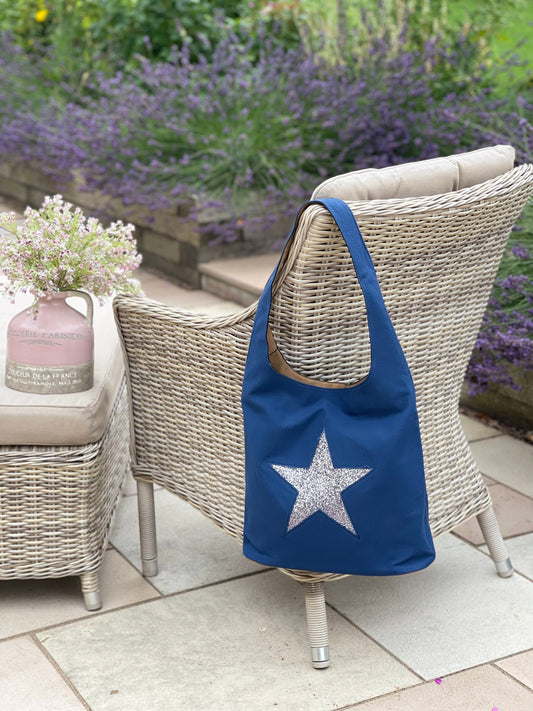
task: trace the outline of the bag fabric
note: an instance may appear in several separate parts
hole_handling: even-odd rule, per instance
[[[309,202],[301,208],[283,254],[260,298],[252,332],[243,381],[242,400],[245,433],[246,485],[243,552],[248,558],[269,566],[320,572],[372,575],[395,575],[422,569],[434,561],[435,554],[429,526],[423,459],[414,388],[410,371],[383,301],[373,265],[352,212],[344,202],[335,198]],[[348,246],[365,300],[371,347],[371,364],[367,377],[352,386],[336,386],[292,377],[275,369],[268,358],[273,337],[268,326],[274,278],[289,248],[301,213],[310,204],[322,204],[333,216]]]

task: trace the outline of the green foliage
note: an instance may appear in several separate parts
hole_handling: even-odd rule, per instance
[[[110,74],[119,66],[132,62],[137,55],[166,62],[170,57],[174,46],[190,45],[193,58],[218,42],[221,35],[237,26],[241,14],[247,6],[244,0],[34,0],[30,3],[25,0],[0,0],[0,30],[9,31],[26,52],[37,53],[47,65],[47,73],[54,81],[74,81],[84,84],[89,74],[97,70]]]
[[[217,42],[220,31],[220,25],[223,17],[228,28],[233,26],[241,11],[242,0],[100,0],[100,13],[90,25],[91,36],[96,44],[110,49],[112,62],[127,61],[137,54],[154,59],[165,61],[169,59],[174,46],[180,47],[185,43],[204,48]]]
[[[327,2],[320,0],[302,0],[291,5],[294,20],[302,40],[308,48],[318,51],[330,62],[334,63],[365,52],[372,41],[382,38],[389,42],[391,55],[404,51],[420,51],[428,41],[438,39],[449,44],[459,35],[466,36],[478,49],[476,61],[487,60],[493,49],[498,49],[496,56],[514,48],[522,38],[532,34],[527,22],[533,22],[533,11],[528,0],[463,0],[449,3],[444,0],[376,0],[370,3],[365,0],[338,0]],[[529,57],[533,58],[533,43],[529,40]],[[468,76],[469,66],[465,58],[464,76]],[[364,35],[370,29],[372,35]]]
[[[35,19],[35,15],[38,10],[42,8],[42,3],[36,2],[27,2],[24,0],[0,0],[0,29],[4,31],[8,30],[27,44],[28,48],[34,39],[43,35],[45,26],[44,23],[40,23]]]
[[[459,28],[463,31],[472,34],[476,39],[481,41],[487,49],[504,36],[507,29],[512,25],[517,14],[523,14],[525,9],[524,20],[526,17],[529,4],[528,0],[463,0],[459,3],[455,2],[450,3],[447,10],[451,26]],[[527,35],[527,27],[523,25],[521,29],[523,38]],[[529,19],[533,19],[530,14]]]
[[[530,200],[521,216],[517,222],[516,229],[511,235],[505,252],[501,261],[498,273],[498,279],[503,279],[513,274],[519,273],[525,275],[533,282],[533,200]],[[523,256],[518,262],[515,252],[517,249],[532,256],[528,258]],[[513,308],[517,307],[518,303],[514,303]]]
[[[171,58],[173,46],[189,45],[193,61],[200,55],[208,54],[228,32],[243,29],[256,37],[255,51],[259,51],[262,31],[266,28],[268,34],[285,47],[296,47],[301,43],[331,64],[351,62],[367,53],[373,42],[381,38],[389,44],[391,56],[406,51],[421,51],[428,41],[442,41],[449,46],[459,34],[466,33],[478,50],[465,56],[462,66],[452,66],[442,57],[442,91],[447,91],[454,82],[460,84],[469,78],[473,65],[483,59],[497,66],[499,57],[490,57],[488,49],[495,43],[514,44],[503,38],[508,27],[512,33],[527,33],[527,18],[533,19],[533,11],[527,9],[527,0],[464,0],[448,4],[443,0],[379,0],[369,3],[364,0],[204,0],[0,0],[0,30],[9,30],[24,51],[34,53],[44,48],[49,48],[46,74],[54,82],[84,85],[89,75],[98,70],[109,76],[120,66],[133,62],[139,56],[166,62]],[[514,19],[518,12],[522,23],[517,25]],[[533,56],[533,44],[530,40],[528,52]]]
[[[515,65],[513,81],[521,85],[521,90],[532,90],[531,68],[533,64],[533,6],[529,0],[507,0],[503,3],[499,0],[463,0],[459,3],[455,2],[449,3],[449,14],[452,25],[470,34],[479,45],[482,58],[486,62],[488,70],[492,70],[497,78],[496,89],[501,96],[506,96],[509,88],[505,73],[500,71],[511,55],[515,58]]]

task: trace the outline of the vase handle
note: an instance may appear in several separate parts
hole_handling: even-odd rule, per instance
[[[87,311],[86,318],[88,326],[91,327],[93,326],[93,315],[94,311],[93,302],[91,296],[85,292],[76,290],[63,292],[66,293],[67,298],[72,297],[79,297],[84,299],[86,303]]]

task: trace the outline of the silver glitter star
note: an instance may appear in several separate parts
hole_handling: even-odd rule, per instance
[[[357,534],[348,515],[340,494],[345,489],[369,473],[372,468],[334,468],[331,457],[325,431],[322,431],[313,459],[309,468],[301,468],[278,465],[272,465],[273,469],[278,473],[298,491],[298,495],[294,504],[287,529],[289,531],[316,512],[320,510],[355,535]]]

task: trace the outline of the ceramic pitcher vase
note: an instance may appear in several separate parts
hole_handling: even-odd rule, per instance
[[[93,305],[90,295],[80,291],[66,291],[56,293],[50,298],[37,299],[37,310],[26,309],[15,316],[9,323],[7,334],[6,385],[14,390],[44,394],[74,393],[89,389],[93,386],[94,360]],[[65,302],[69,297],[79,297],[85,300],[87,312],[85,316]]]

